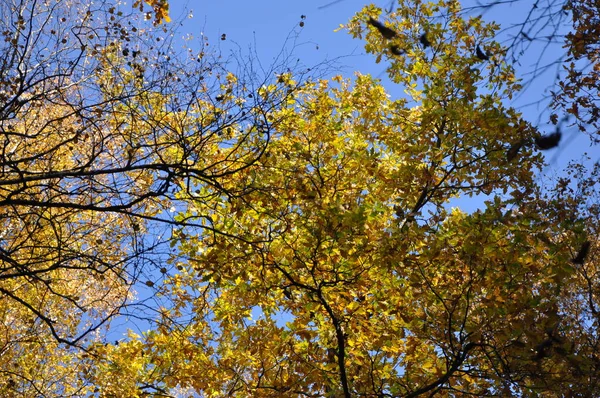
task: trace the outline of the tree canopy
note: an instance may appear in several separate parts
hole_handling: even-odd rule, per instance
[[[539,182],[544,150],[559,145],[560,135],[545,135],[507,102],[523,89],[504,46],[494,40],[500,26],[464,14],[459,1],[400,0],[387,15],[374,5],[364,7],[344,27],[365,44],[365,50],[386,65],[390,80],[404,89],[405,96],[392,99],[379,80],[367,75],[323,77],[280,65],[259,76],[244,62],[236,68],[209,49],[175,51],[166,1],[144,1],[154,10],[148,17],[140,0],[131,14],[110,3],[3,2],[0,74],[0,134],[3,139],[0,161],[0,319],[0,396],[86,397],[200,396],[295,397],[542,396],[593,396],[600,388],[599,277],[596,243],[598,234],[597,167],[589,171],[576,162],[554,181]],[[582,130],[593,131],[596,98],[590,82],[596,68],[573,63],[555,98],[556,109],[575,115]],[[579,15],[567,40],[569,54],[596,62],[593,43],[584,42],[598,15],[588,5],[572,2],[563,10]],[[114,342],[107,337],[111,323],[126,317],[143,325],[144,333],[132,332]],[[469,213],[452,206],[454,199],[483,197],[481,209]],[[572,110],[585,106],[588,117]]]

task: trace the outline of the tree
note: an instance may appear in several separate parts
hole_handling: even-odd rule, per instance
[[[244,196],[219,195],[212,186],[200,186],[199,195],[214,198],[203,203],[182,191],[180,198],[190,204],[177,220],[204,219],[219,235],[188,227],[177,229],[179,251],[170,260],[179,269],[159,289],[172,303],[161,308],[155,328],[116,346],[102,346],[95,351],[102,360],[89,380],[105,395],[130,395],[148,386],[169,394],[177,388],[207,396],[365,396],[396,397],[478,395],[558,396],[567,390],[574,396],[592,396],[598,389],[598,289],[593,222],[581,210],[586,206],[565,182],[546,192],[535,183],[535,172],[543,163],[533,144],[540,133],[503,102],[521,89],[510,65],[502,61],[505,49],[492,41],[484,47],[490,62],[477,55],[477,44],[491,39],[499,27],[484,24],[480,18],[462,19],[459,2],[428,3],[404,1],[384,23],[376,6],[365,7],[347,26],[352,35],[366,38],[366,50],[389,63],[389,78],[406,88],[407,98],[391,100],[376,79],[358,74],[353,83],[342,78],[316,81],[299,89],[270,116],[274,133],[265,154],[253,165],[219,181],[225,192],[240,185],[252,187]],[[471,214],[448,208],[453,197],[486,194],[484,208]],[[294,85],[293,76],[285,75],[278,84]],[[273,84],[260,93],[277,92],[279,86]],[[127,386],[115,386],[110,380],[128,380]],[[381,25],[397,34],[382,36]]]
[[[596,82],[598,78],[598,19],[597,4],[589,1],[571,1],[553,0],[542,3],[538,2],[521,2],[486,0],[465,7],[464,13],[468,15],[486,14],[490,16],[492,10],[511,14],[512,18],[510,25],[504,26],[497,39],[508,49],[503,56],[513,64],[518,63],[524,87],[523,93],[528,93],[529,105],[536,105],[540,113],[538,123],[552,123],[559,132],[562,127],[577,126],[579,131],[587,133],[593,142],[597,142],[598,124],[598,92]],[[533,92],[530,86],[534,81],[543,79],[550,82],[544,92]],[[514,5],[524,8],[522,12],[514,11]]]
[[[3,229],[0,250],[1,396],[174,396],[180,394],[244,396],[412,397],[429,395],[522,396],[592,396],[599,388],[597,229],[598,207],[593,205],[598,169],[589,175],[576,163],[569,170],[578,185],[565,178],[550,187],[536,185],[536,172],[543,166],[539,132],[506,102],[522,89],[505,57],[507,49],[492,40],[499,27],[464,15],[457,1],[400,1],[398,10],[386,17],[374,6],[367,7],[346,25],[350,33],[366,40],[366,50],[389,65],[389,79],[405,88],[407,97],[391,100],[378,81],[366,75],[307,81],[296,70],[259,80],[243,67],[237,75],[210,53],[175,53],[170,46],[165,2],[150,2],[156,17],[152,28],[108,4],[78,5],[57,1],[48,3],[24,2],[6,9],[0,75],[2,148],[0,190]],[[143,318],[151,330],[110,343],[102,330],[120,313]],[[154,301],[141,302],[155,317],[129,311],[133,289],[144,285],[155,292]],[[485,206],[470,214],[449,207],[453,198],[485,195]]]
[[[596,83],[600,76],[599,72],[600,68],[598,40],[600,36],[600,31],[598,27],[598,10],[594,3],[582,1],[573,1],[565,3],[565,9],[571,12],[573,24],[572,30],[567,34],[566,39],[568,54],[564,68],[568,74],[560,81],[559,89],[554,93],[554,106],[560,109],[564,109],[570,114],[574,116],[580,131],[588,132],[594,141],[598,141],[598,132],[600,128],[600,108],[599,104],[600,94]]]
[[[196,186],[212,186],[216,195],[225,194],[218,180],[251,166],[265,149],[272,131],[267,116],[288,95],[284,91],[258,97],[252,94],[273,75],[269,70],[263,80],[245,69],[235,76],[208,46],[203,53],[176,52],[170,41],[171,31],[163,25],[152,27],[138,14],[129,14],[110,2],[76,3],[60,0],[41,2],[27,0],[1,3],[0,92],[0,214],[0,316],[2,323],[0,342],[0,396],[85,396],[95,389],[83,375],[89,372],[90,348],[102,339],[103,331],[113,317],[127,313],[137,284],[153,285],[149,278],[165,268],[164,258],[173,224],[186,225],[173,219],[171,209],[176,208],[181,189],[200,202],[211,198],[195,195]],[[166,2],[154,2],[156,17],[165,20]],[[225,193],[234,197],[246,191],[248,186],[238,185]]]

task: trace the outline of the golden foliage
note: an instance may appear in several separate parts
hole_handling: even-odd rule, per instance
[[[521,89],[511,66],[503,60],[504,48],[491,39],[499,27],[476,18],[464,19],[458,1],[423,2],[406,0],[383,23],[380,8],[367,6],[345,26],[352,35],[366,39],[366,51],[387,62],[390,80],[405,87],[405,97],[392,99],[377,80],[362,74],[299,83],[291,71],[253,87],[205,56],[166,63],[162,51],[152,52],[143,33],[125,32],[136,46],[121,38],[85,45],[77,67],[62,77],[46,76],[39,85],[26,88],[0,81],[6,105],[1,110],[0,213],[0,367],[2,396],[86,396],[119,397],[172,396],[178,391],[203,396],[277,397],[432,396],[559,396],[566,390],[577,396],[592,396],[599,387],[597,226],[598,208],[584,199],[593,195],[600,167],[589,175],[575,164],[569,172],[580,185],[561,178],[555,187],[542,189],[534,179],[543,162],[533,145],[540,133],[505,103]],[[127,313],[147,322],[148,331],[110,343],[102,326],[128,309],[135,287],[152,292],[151,300],[141,299],[140,306],[153,314]],[[479,210],[468,213],[452,206],[455,200],[474,196],[483,200]],[[153,7],[156,25],[168,20],[167,2],[146,2]],[[205,81],[205,73],[217,70],[214,82]],[[49,65],[60,68],[58,49]],[[105,15],[121,16],[112,6]],[[93,21],[85,7],[80,14]]]

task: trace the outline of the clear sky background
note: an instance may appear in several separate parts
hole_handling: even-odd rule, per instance
[[[295,32],[299,32],[292,59],[300,59],[303,64],[310,66],[329,60],[335,60],[334,65],[340,68],[336,71],[350,78],[357,71],[379,77],[392,99],[402,96],[404,88],[389,81],[385,73],[386,65],[374,63],[374,56],[365,53],[363,40],[353,39],[345,30],[335,31],[340,25],[345,23],[357,12],[370,2],[362,0],[268,0],[180,1],[172,0],[170,14],[174,21],[181,21],[180,35],[190,34],[199,39],[203,35],[207,36],[210,44],[218,47],[225,57],[231,51],[254,49],[261,63],[266,67],[273,63],[284,47],[291,49],[292,44],[288,39]],[[526,93],[515,99],[511,105],[521,110],[527,119],[546,133],[553,133],[554,127],[547,124],[549,115],[548,102],[535,103],[547,95],[556,74],[556,67],[549,69],[547,74],[536,80],[528,87]],[[588,136],[578,133],[574,128],[565,128],[560,147],[543,153],[550,164],[543,172],[547,175],[557,175],[571,159],[580,159],[585,152],[589,153],[595,161],[594,148],[590,148]],[[506,30],[499,34],[498,41],[505,45],[512,43],[517,31],[510,28],[524,19],[533,4],[532,0],[521,0],[512,4],[506,4],[489,10],[483,14],[484,20],[497,22]],[[540,58],[540,45],[537,50],[527,50],[515,66],[517,75],[528,82],[531,70]],[[564,50],[559,43],[547,49],[541,58],[541,64],[555,60],[557,55]],[[382,20],[386,17],[385,9],[398,4],[389,0],[377,0],[372,3],[383,9]],[[478,206],[476,202],[461,201],[468,211]],[[474,0],[466,0],[461,3],[467,8],[476,4]],[[303,14],[305,18],[303,27],[299,26]],[[475,10],[472,15],[480,15],[482,10]],[[530,36],[541,32],[529,31]],[[224,33],[227,40],[220,40]]]

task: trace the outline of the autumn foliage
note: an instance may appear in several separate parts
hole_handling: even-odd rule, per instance
[[[575,117],[579,129],[590,134],[594,140],[599,141],[597,136],[600,125],[600,107],[598,86],[597,82],[600,77],[600,49],[598,43],[600,36],[600,30],[598,22],[598,9],[596,3],[584,1],[573,1],[565,3],[565,9],[570,11],[572,15],[573,25],[566,37],[568,53],[564,68],[567,74],[560,82],[560,89],[553,93],[556,108],[564,110]]]
[[[390,80],[404,88],[405,97],[391,98],[379,81],[365,74],[314,80],[295,71],[259,78],[233,72],[207,53],[182,56],[155,44],[168,19],[166,2],[153,2],[157,26],[140,27],[137,17],[102,3],[103,12],[80,5],[63,22],[84,19],[76,35],[50,23],[47,6],[35,3],[6,11],[4,55],[0,71],[1,114],[0,237],[0,395],[64,397],[220,396],[271,397],[564,396],[593,396],[600,387],[599,285],[596,252],[598,206],[592,201],[598,169],[586,170],[574,163],[561,179],[541,185],[537,176],[544,163],[537,129],[505,103],[522,89],[511,65],[504,60],[505,49],[493,39],[500,26],[463,16],[458,1],[401,1],[388,16],[368,5],[345,26],[386,69]],[[111,324],[127,317],[144,326],[116,340],[108,339]],[[469,213],[455,206],[464,197],[481,198],[480,209]],[[41,70],[32,55],[45,51],[51,49]],[[42,38],[54,46],[36,47],[30,37]]]

